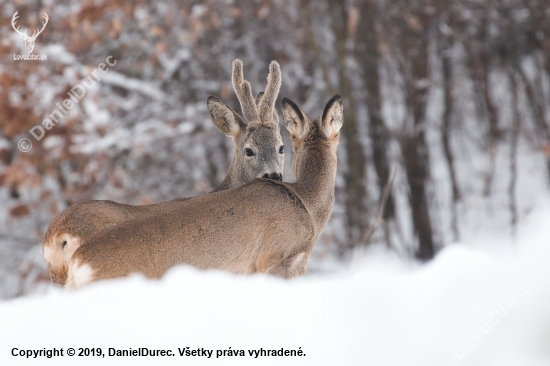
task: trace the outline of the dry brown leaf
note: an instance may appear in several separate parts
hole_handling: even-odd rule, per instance
[[[14,218],[18,219],[22,217],[26,216],[30,214],[30,210],[28,206],[25,204],[19,204],[15,206],[14,206],[9,209],[9,215]]]

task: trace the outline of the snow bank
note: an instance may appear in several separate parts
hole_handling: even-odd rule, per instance
[[[217,272],[201,272],[188,267],[175,268],[162,281],[149,281],[139,276],[99,283],[69,294],[52,291],[46,296],[26,298],[0,303],[0,365],[76,364],[121,365],[183,364],[280,365],[528,365],[550,365],[550,231],[546,229],[550,218],[550,208],[533,213],[519,228],[517,246],[498,256],[457,245],[446,248],[429,264],[421,266],[403,262],[390,254],[373,250],[355,263],[353,270],[328,276],[310,276],[288,282],[265,276],[235,276]],[[172,350],[176,356],[158,357],[66,357],[68,347],[77,349],[101,347],[104,354],[111,348],[124,350],[141,348]],[[29,359],[11,354],[14,347],[23,350],[64,349],[65,357]],[[249,356],[248,349],[302,350],[305,356]],[[178,349],[184,348],[213,350],[212,357],[180,356]],[[216,351],[243,350],[247,356],[223,356],[216,359]]]

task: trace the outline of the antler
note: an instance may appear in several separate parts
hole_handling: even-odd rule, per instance
[[[16,28],[15,22],[16,24],[16,19],[19,18],[18,13],[18,11],[16,11],[12,18],[11,24],[14,30],[26,39],[28,39],[35,40],[38,36],[45,28],[49,20],[49,18],[46,13],[44,14],[45,22],[42,22],[43,26],[41,30],[40,31],[34,30],[32,35],[29,37],[27,34],[27,28],[24,33],[20,32],[19,30],[20,26]]]
[[[244,117],[249,121],[258,121],[260,116],[259,115],[258,110],[255,104],[251,89],[250,83],[244,79],[243,70],[243,62],[239,59],[234,59],[232,66],[232,81],[233,87],[237,96],[239,100]]]
[[[265,90],[265,94],[261,100],[259,107],[260,113],[260,117],[262,121],[267,121],[272,115],[275,111],[275,103],[280,89],[281,83],[281,74],[279,65],[276,61],[272,61],[269,68],[270,70],[267,79],[267,85]]]
[[[263,96],[265,95],[265,92],[260,92],[256,98],[256,106],[259,108],[263,100]],[[273,108],[273,112],[272,117],[273,115],[273,120],[277,126],[279,123],[279,117],[277,113],[275,108]]]
[[[39,31],[33,31],[33,36],[32,34],[31,38],[36,39],[38,36],[45,28],[48,22],[49,18],[45,12],[44,14],[45,22],[42,22],[43,26],[41,30]]]
[[[275,110],[275,104],[281,85],[281,76],[279,64],[273,60],[270,65],[270,71],[267,79],[268,81],[265,92],[260,93],[255,103],[252,93],[250,83],[244,79],[243,72],[243,65],[241,59],[235,59],[233,63],[232,81],[233,87],[241,105],[245,118],[249,121],[261,121],[261,123],[268,123],[272,121],[277,124],[278,122],[278,117]]]
[[[21,27],[17,27],[16,29],[15,23],[17,18],[19,18],[18,13],[18,11],[15,11],[17,12],[13,15],[11,23],[12,26],[15,31],[25,38],[26,38],[29,36],[26,34],[27,30],[25,30],[25,33],[20,32],[19,29]]]

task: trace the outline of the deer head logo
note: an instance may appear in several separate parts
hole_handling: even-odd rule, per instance
[[[31,36],[27,35],[27,29],[24,33],[20,31],[18,26],[17,29],[15,23],[18,16],[18,10],[17,12],[13,15],[11,23],[13,28],[17,33],[21,35],[26,44],[26,50],[28,54],[32,53],[37,37],[38,37],[47,25],[49,19],[47,15],[48,14],[44,14],[45,22],[42,22],[43,26],[40,31],[34,30]]]

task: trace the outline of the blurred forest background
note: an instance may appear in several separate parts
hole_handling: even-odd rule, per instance
[[[547,189],[550,172],[550,5],[547,0],[230,0],[136,1],[104,0],[62,1],[0,0],[0,299],[29,293],[49,284],[40,245],[45,229],[53,217],[75,202],[93,199],[108,199],[131,204],[146,204],[209,192],[222,180],[233,154],[231,141],[213,126],[206,109],[206,97],[214,94],[239,111],[230,81],[231,62],[236,57],[243,59],[246,78],[251,81],[254,94],[264,89],[270,60],[279,61],[284,79],[279,98],[290,97],[312,118],[317,118],[331,95],[342,94],[345,104],[345,121],[340,145],[335,212],[317,244],[309,269],[313,273],[349,260],[358,247],[379,243],[406,257],[428,261],[442,246],[459,242],[484,225],[494,225],[498,232],[512,236],[517,223],[537,200],[537,193]],[[40,124],[67,96],[67,92],[110,56],[118,62],[40,142],[29,136],[29,128]],[[39,29],[45,12],[50,21],[38,38],[33,54],[47,54],[47,61],[17,61],[12,55],[25,53],[23,41],[9,23],[17,10],[21,29]],[[401,167],[384,212],[384,222],[366,244],[364,234],[375,217],[381,190],[396,165]],[[281,123],[287,153],[284,180],[292,181],[290,140]],[[25,136],[34,143],[31,151],[24,153],[18,150],[18,141]]]

